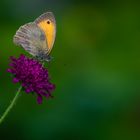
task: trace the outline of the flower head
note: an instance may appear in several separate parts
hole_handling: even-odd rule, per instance
[[[11,57],[11,62],[10,64],[11,68],[7,70],[14,75],[13,82],[15,83],[20,82],[22,86],[26,93],[35,92],[37,95],[37,100],[39,104],[43,102],[42,101],[43,96],[48,97],[52,97],[51,92],[53,89],[54,91],[55,85],[51,83],[50,84],[49,78],[48,71],[47,69],[43,67],[43,65],[36,60],[29,58],[23,55],[20,55],[20,57],[16,59],[17,58]]]

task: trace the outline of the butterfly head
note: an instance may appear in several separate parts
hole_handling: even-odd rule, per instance
[[[40,50],[36,56],[36,60],[37,59],[40,61],[45,61],[49,62],[51,60],[51,56],[48,55],[41,51]]]

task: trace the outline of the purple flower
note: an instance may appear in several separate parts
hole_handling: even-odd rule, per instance
[[[47,97],[52,97],[51,92],[53,89],[54,91],[55,85],[51,83],[50,84],[49,78],[48,71],[47,69],[43,67],[43,65],[36,60],[32,59],[29,58],[23,55],[20,55],[20,57],[16,59],[17,58],[11,57],[11,62],[10,64],[11,68],[7,70],[14,75],[13,82],[15,83],[20,82],[22,86],[26,93],[35,92],[37,95],[37,101],[39,104],[43,102],[42,101],[43,96]]]

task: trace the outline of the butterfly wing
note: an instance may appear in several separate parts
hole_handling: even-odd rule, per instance
[[[36,23],[32,22],[33,23],[29,23],[24,25],[19,28],[14,37],[14,43],[21,46],[28,52],[32,55],[37,57],[41,59],[45,59],[46,56],[47,58],[48,49],[47,45],[47,41],[44,33],[37,25]]]
[[[46,37],[48,50],[47,54],[49,54],[51,51],[52,50],[55,39],[56,33],[56,23],[55,18],[52,12],[47,12],[43,14],[37,18],[34,22],[38,25],[41,30],[42,28],[42,32],[43,30]]]

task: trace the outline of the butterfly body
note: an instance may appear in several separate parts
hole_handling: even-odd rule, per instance
[[[14,37],[14,43],[23,47],[25,50],[38,59],[44,61],[48,61],[50,60],[50,56],[49,55],[53,47],[54,42],[55,38],[56,30],[56,26],[55,19],[52,13],[50,12],[48,12],[41,15],[41,16],[37,18],[34,22],[28,23],[20,27],[16,33]]]

